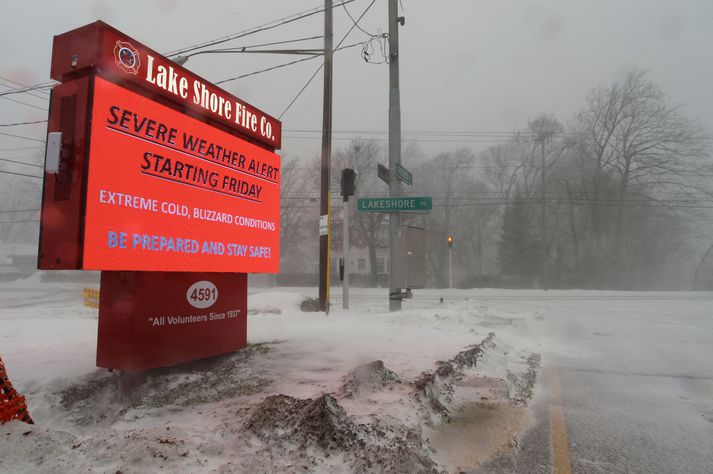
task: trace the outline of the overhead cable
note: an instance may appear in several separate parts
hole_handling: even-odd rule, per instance
[[[23,136],[4,132],[0,132],[0,135],[16,138],[32,141],[43,143],[45,143],[45,140],[42,140]]]
[[[250,35],[269,30],[318,14],[325,11],[325,6],[320,6],[269,22],[262,25],[220,38],[180,49],[164,53],[165,56],[174,56],[223,43]],[[356,0],[344,0],[338,4],[331,6],[333,7],[350,3]]]
[[[282,118],[308,86],[314,79],[320,70],[324,67],[324,63],[321,63],[306,83],[295,96],[279,116],[280,120]],[[369,4],[356,21],[353,20],[353,25],[342,38],[338,44],[334,51],[338,51],[341,45],[346,39],[356,26],[358,26],[358,23],[375,3],[375,0],[371,0],[373,1]]]
[[[30,121],[24,122],[20,122],[4,124],[0,124],[0,127],[9,127],[14,126],[29,125],[42,123],[46,123],[47,122],[46,118],[45,120]]]
[[[24,173],[14,172],[2,170],[0,170],[0,174],[7,174],[20,176],[33,178],[38,179],[43,179],[43,177]]]

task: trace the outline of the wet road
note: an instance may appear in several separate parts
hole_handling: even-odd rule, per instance
[[[502,472],[655,473],[713,473],[713,295],[680,293],[584,295],[580,298],[550,296],[505,298],[499,293],[486,301],[492,307],[518,311],[537,310],[539,323],[529,326],[530,337],[542,342],[544,361],[538,384],[538,393],[533,403],[534,426],[523,436],[518,449],[474,470],[478,473]]]

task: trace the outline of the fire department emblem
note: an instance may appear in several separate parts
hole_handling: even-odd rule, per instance
[[[137,75],[140,64],[139,51],[129,43],[118,40],[113,50],[117,66],[125,72]]]

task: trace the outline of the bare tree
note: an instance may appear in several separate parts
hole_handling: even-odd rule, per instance
[[[577,133],[582,156],[591,172],[588,176],[591,201],[590,214],[593,234],[600,250],[604,250],[604,236],[610,236],[608,248],[610,260],[615,263],[620,278],[626,278],[631,256],[637,241],[635,225],[640,225],[641,205],[649,201],[656,203],[662,193],[676,191],[683,192],[701,189],[697,184],[701,175],[710,172],[703,161],[707,151],[700,125],[686,118],[679,107],[671,104],[657,85],[648,79],[644,72],[632,72],[622,84],[616,83],[607,88],[595,89],[589,97],[586,109],[577,116]],[[647,212],[658,213],[659,222],[664,221],[662,207],[645,207]],[[612,220],[615,227],[609,231],[603,221],[606,216]]]

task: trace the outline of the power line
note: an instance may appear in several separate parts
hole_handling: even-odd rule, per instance
[[[3,81],[9,82],[18,86],[24,87],[28,87],[27,85],[13,80],[2,76],[0,76],[0,79],[5,80]],[[39,92],[45,96],[49,97],[49,93],[43,90],[38,90],[38,92]]]
[[[508,137],[530,135],[530,132],[521,132],[517,130],[483,130],[461,131],[438,131],[416,130],[402,132],[404,133],[424,135],[467,136],[474,135],[499,136]],[[335,133],[347,133],[378,134],[388,134],[388,131],[384,130],[343,129],[345,130],[335,130]],[[317,133],[322,131],[317,129],[287,129],[284,131],[300,133]],[[537,134],[531,134],[533,137]]]
[[[50,88],[55,86],[54,85],[58,83],[54,81],[43,83],[30,86],[23,87],[0,92],[0,97],[13,94],[24,93],[30,91]]]
[[[412,131],[403,131],[402,136],[423,136],[427,137],[464,138],[474,139],[474,142],[516,143],[519,141],[525,141],[529,142],[536,141],[537,135],[531,132],[515,130],[507,131],[435,131],[416,130]],[[371,135],[386,135],[388,132],[384,130],[335,130],[334,134]],[[283,132],[292,133],[319,134],[322,130],[314,129],[284,129]],[[705,142],[713,140],[713,136],[700,136],[688,137],[689,141],[700,141]],[[559,144],[567,144],[568,141],[561,139],[551,141],[552,143]],[[310,139],[316,139],[320,137],[296,137],[294,136],[289,138]],[[450,140],[455,143],[471,141],[471,140]],[[446,140],[430,140],[438,142]]]
[[[31,150],[36,150],[43,149],[43,147],[16,147],[14,148],[4,148],[0,149],[0,151],[12,151]]]
[[[320,70],[324,67],[324,63],[321,63],[306,83],[295,96],[292,100],[279,116],[280,120],[284,115],[291,107],[308,86],[314,79]],[[372,1],[356,21],[352,19],[354,24],[346,33],[338,44],[334,51],[338,51],[341,45],[346,39],[351,32],[358,24],[358,23],[368,11],[375,2],[375,0]],[[345,2],[341,3],[344,7]]]
[[[25,223],[29,223],[40,222],[40,220],[38,219],[31,219],[29,220],[24,220],[4,221],[0,221],[0,224],[10,224]]]
[[[9,127],[14,126],[29,125],[42,123],[46,123],[47,122],[46,118],[45,120],[30,121],[24,122],[20,122],[4,124],[0,124],[0,127]]]
[[[249,73],[219,81],[218,81],[213,84],[221,84],[255,75],[270,71],[292,65],[302,62],[310,60],[322,56],[321,53],[297,60],[292,61]],[[356,43],[351,45],[345,46],[334,51],[336,51],[349,48],[360,45],[362,43]]]
[[[451,139],[425,138],[412,138],[408,133],[402,133],[402,141],[406,142],[427,143],[453,143],[457,144],[464,143],[482,143],[486,144],[490,143],[499,144],[507,144],[512,143],[512,140],[501,138],[472,138],[456,139],[455,137]],[[283,138],[301,140],[319,140],[320,136],[297,136],[283,135]],[[355,137],[333,137],[333,140],[340,141],[350,141]],[[379,142],[385,142],[389,140],[386,138],[369,138],[372,140]],[[563,141],[553,141],[552,143],[563,145],[567,143]],[[526,141],[528,143],[536,143],[535,139]],[[708,139],[702,139],[702,141],[708,141]]]
[[[43,166],[41,165],[17,161],[5,158],[0,158],[0,161],[3,161],[11,163],[34,167],[43,168]]]
[[[2,135],[10,137],[18,138],[26,140],[39,142],[41,143],[45,143],[45,140],[42,140],[23,136],[4,132],[0,132],[0,135]]]
[[[273,29],[320,13],[325,10],[325,6],[319,6],[263,24],[231,35],[180,49],[164,53],[164,55],[169,57],[178,55],[203,48],[223,43],[250,35]],[[350,3],[356,0],[343,0],[340,4],[332,5],[332,7]]]
[[[309,85],[323,67],[325,66],[323,62],[314,72],[310,78],[295,96],[292,100],[278,117],[281,120],[284,114],[288,111],[298,98],[304,91]]]
[[[599,203],[568,201],[565,204],[576,205],[588,205],[595,204],[606,207],[625,207],[640,208],[673,209],[712,209],[713,205],[679,204],[665,204],[617,203],[607,202]],[[511,201],[470,202],[468,203],[454,203],[444,204],[434,201],[433,207],[442,209],[452,207],[466,208],[467,207],[477,207],[506,206],[514,203]],[[296,205],[292,204],[287,205],[283,204],[283,208],[314,208],[320,206],[316,202],[313,204],[300,204]],[[527,201],[521,203],[524,205],[532,205],[541,206],[542,202],[537,200]],[[385,196],[372,196],[375,197],[387,197]],[[336,197],[339,193],[333,193]]]
[[[355,27],[357,28],[365,34],[370,37],[376,36],[372,34],[363,29],[362,27],[358,25],[358,21],[354,19],[347,8],[345,4],[341,4],[344,10],[347,15],[351,20]]]
[[[8,82],[17,86],[24,87],[32,87],[25,84],[21,83],[5,77],[0,76],[0,77],[3,81]],[[50,94],[46,91],[39,89],[36,91],[48,98]]]
[[[236,80],[255,75],[270,71],[295,64],[313,59],[322,55],[317,54],[316,55],[296,60],[270,67],[260,70],[238,76],[215,82],[214,84],[220,84]]]
[[[402,140],[407,142],[428,143],[493,143],[504,144],[511,142],[508,140],[494,138],[492,139],[464,139],[460,140],[454,139],[446,140],[448,139],[427,139],[409,138],[407,136],[402,138]],[[305,140],[317,140],[321,138],[317,136],[313,137],[305,136],[294,136],[284,135],[283,138]],[[350,137],[333,137],[333,140],[344,141],[349,141],[353,139]],[[373,141],[384,142],[389,140],[386,138],[372,138]]]
[[[589,198],[585,196],[575,196],[571,198],[560,192],[560,197],[551,197],[554,194],[549,194],[548,202],[570,202],[574,201],[592,203],[640,203],[657,204],[661,203],[666,204],[690,204],[713,203],[713,199],[690,199],[672,198],[668,199],[640,196],[636,196],[620,199],[617,197],[607,197]],[[460,193],[449,198],[450,202],[458,203],[479,202],[492,203],[532,202],[541,204],[542,199],[538,197],[522,197],[507,199],[498,192],[492,192],[491,196],[464,196]],[[283,194],[280,198],[287,199],[301,200],[310,199],[318,199],[319,196],[315,193],[292,193],[290,194]],[[447,195],[447,192],[429,192],[437,199],[445,199],[436,196],[443,195]],[[373,196],[376,197],[389,197],[387,196]],[[334,194],[337,196],[338,192]]]
[[[403,131],[402,134],[413,135],[438,136],[453,137],[492,137],[509,139],[527,137],[537,137],[536,133],[526,131],[512,130],[508,131],[486,130],[460,131],[436,131],[414,130],[412,131]],[[349,134],[382,135],[388,134],[387,130],[365,130],[356,129],[352,130],[335,130],[334,133]],[[321,130],[315,129],[285,129],[284,132],[303,133],[321,133]],[[713,136],[701,136],[688,137],[692,140],[713,140]]]
[[[324,11],[324,6],[319,6],[291,15],[227,36],[164,53],[168,57],[174,56],[223,43],[250,35],[262,32],[318,14]],[[13,89],[6,91],[0,92],[0,97],[8,95],[37,90],[47,89],[52,87],[57,83],[54,81]],[[351,3],[356,0],[344,0],[338,4],[332,6],[332,8]],[[33,106],[29,104],[23,104],[27,105]]]
[[[590,205],[595,204],[606,207],[623,207],[646,208],[671,209],[712,209],[713,205],[660,204],[623,203],[613,202],[593,202],[563,201],[561,202],[554,202],[560,204],[562,203],[574,205]],[[483,202],[461,203],[459,204],[455,203],[448,205],[439,204],[434,202],[433,207],[445,208],[450,206],[453,207],[467,207],[496,206],[509,205],[513,202],[501,201],[503,202]],[[542,201],[533,200],[524,202],[521,204],[532,205],[542,206]],[[552,201],[548,200],[547,203],[551,205]]]
[[[45,111],[48,109],[41,107],[25,102],[14,99],[7,97],[4,96],[3,93],[0,93],[0,98],[4,99],[5,100],[23,105],[40,110]]]
[[[0,76],[0,79],[5,83],[0,83],[0,84],[9,89],[13,89],[14,86],[9,86],[11,85],[3,84],[8,82],[12,84],[18,85],[24,87],[28,87],[25,85]],[[47,101],[49,98],[47,93],[43,91],[37,91],[42,93],[45,95],[41,95],[31,92],[33,91],[25,91],[26,94],[31,96],[42,100]]]
[[[38,179],[43,179],[43,177],[34,175],[16,172],[7,171],[3,170],[0,170],[0,174],[7,174],[20,176],[33,178]]]
[[[335,51],[338,50],[341,45],[346,39],[353,30],[354,28],[358,26],[358,23],[364,16],[374,4],[376,0],[372,0],[372,1],[366,8],[359,17],[354,23],[353,25],[342,38],[340,42],[336,45]]]
[[[259,53],[264,51],[260,50],[252,51],[253,49],[268,46],[279,45],[299,42],[322,38],[323,38],[322,34],[317,36],[314,36],[290,40],[278,41],[267,43],[237,47],[224,48],[211,50],[203,50],[182,56],[179,58],[188,58],[202,54],[208,54],[223,53],[228,54],[246,52]]]
[[[38,208],[36,209],[30,209],[10,210],[0,210],[0,213],[10,213],[29,212],[36,212],[42,210]]]

